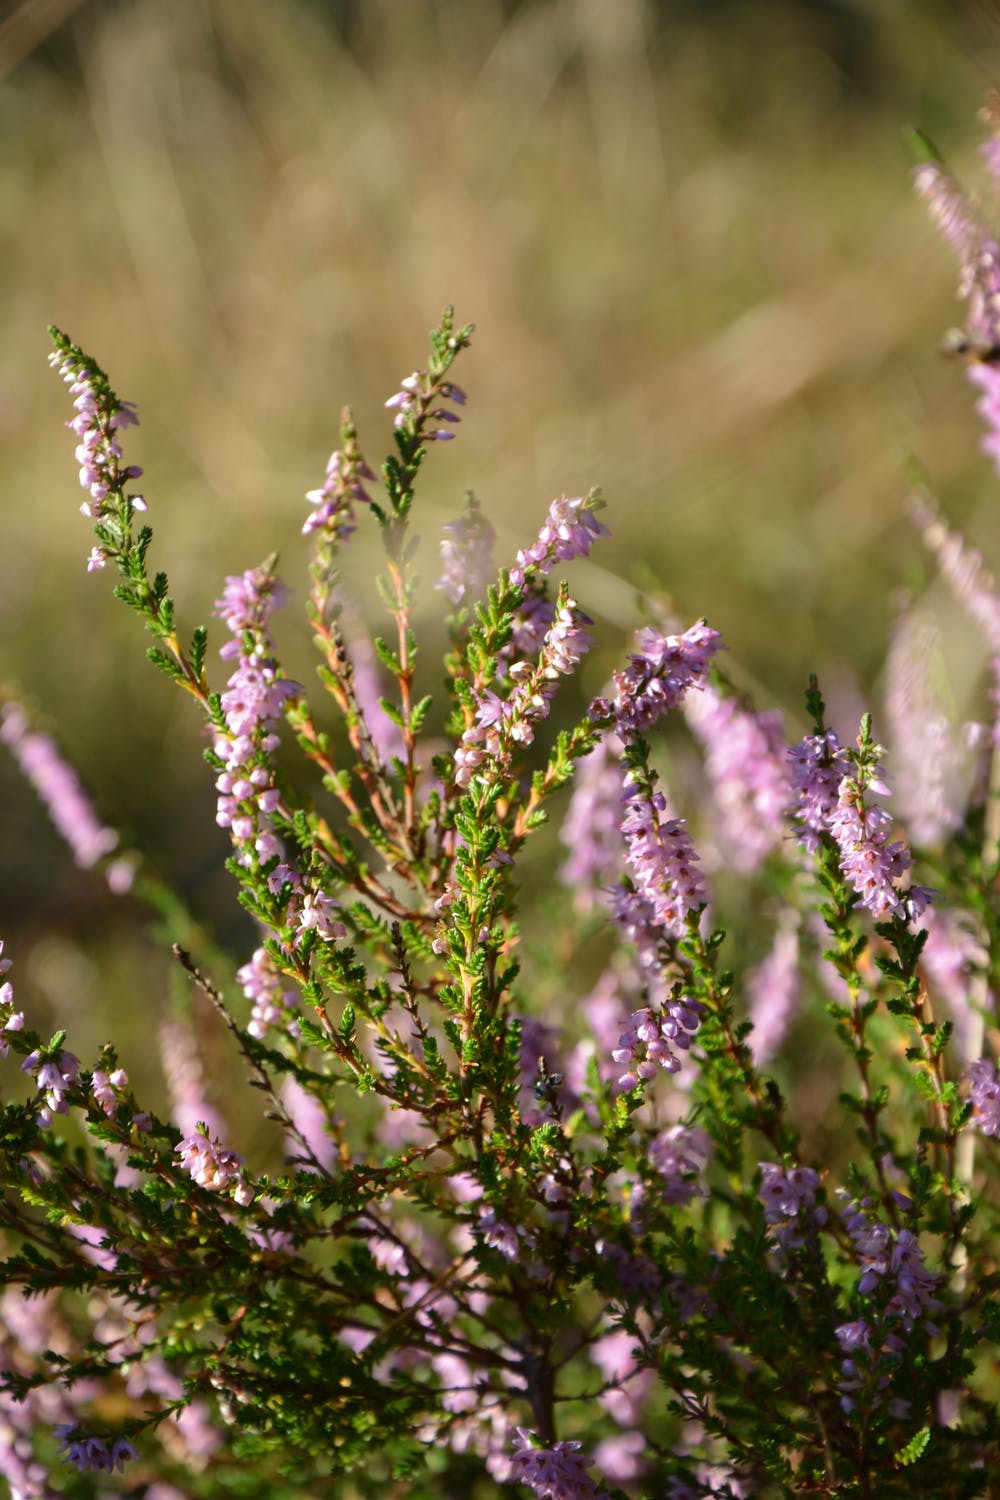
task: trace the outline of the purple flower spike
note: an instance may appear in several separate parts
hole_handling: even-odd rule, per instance
[[[587,1471],[587,1462],[579,1442],[557,1442],[549,1449],[534,1447],[533,1433],[518,1427],[514,1443],[515,1449],[512,1465],[512,1477],[531,1488],[539,1500],[608,1500],[597,1489],[596,1481]]]
[[[601,892],[619,877],[622,863],[621,814],[621,771],[617,757],[621,747],[614,737],[605,733],[597,742],[593,750],[578,763],[575,788],[559,835],[570,855],[558,871],[560,880],[573,894],[575,908],[581,912],[590,912],[598,903]]]
[[[747,974],[748,1009],[754,1027],[748,1041],[755,1064],[761,1066],[774,1056],[781,1044],[798,1004],[800,989],[798,966],[799,962],[799,938],[795,916],[778,926],[770,952],[764,960]]]
[[[39,1112],[38,1119],[43,1126],[50,1124],[54,1114],[68,1114],[67,1095],[78,1081],[80,1065],[79,1058],[64,1049],[57,1056],[44,1058],[37,1048],[22,1062],[20,1071],[30,1073],[35,1077],[38,1090],[44,1095],[45,1105]]]
[[[427,426],[427,421],[458,424],[461,419],[458,413],[446,407],[429,408],[430,400],[437,399],[450,401],[457,406],[465,406],[467,398],[463,389],[452,383],[445,382],[433,387],[424,372],[415,371],[401,381],[401,389],[385,401],[384,406],[394,412],[393,425],[397,430],[407,424],[419,429],[421,440],[449,441],[456,435],[445,428]]]
[[[637,893],[649,905],[652,924],[672,937],[681,937],[686,932],[690,918],[700,912],[707,902],[704,881],[698,867],[698,856],[692,844],[685,820],[670,818],[664,794],[655,791],[651,796],[634,784],[626,787],[626,808],[621,825],[626,844],[626,859]]]
[[[239,969],[236,976],[246,997],[252,1002],[253,1009],[247,1028],[249,1034],[259,1039],[265,1037],[269,1029],[280,1025],[285,1028],[292,1024],[297,1011],[296,992],[285,980],[268,952],[262,946],[255,951],[250,961]]]
[[[969,1064],[968,1074],[971,1084],[971,1094],[974,1121],[983,1134],[1000,1138],[1000,1078],[995,1064],[987,1059],[981,1058]]]
[[[315,509],[301,529],[303,535],[319,532],[339,543],[345,542],[356,529],[355,503],[370,504],[371,498],[364,484],[375,479],[375,475],[365,462],[358,449],[349,413],[344,412],[345,447],[334,451],[328,461],[323,485],[306,493],[306,499]]]
[[[630,656],[628,668],[614,674],[616,693],[613,706],[618,736],[625,741],[648,732],[663,715],[677,704],[690,688],[701,685],[712,659],[722,648],[722,637],[702,620],[681,635],[664,635],[649,626],[637,632],[638,652]]]
[[[456,606],[471,599],[478,598],[496,571],[493,553],[496,532],[474,501],[470,501],[469,508],[465,515],[445,525],[441,548],[442,574],[435,586]]]
[[[898,1322],[903,1332],[910,1334],[918,1321],[942,1306],[933,1294],[945,1278],[925,1269],[923,1252],[915,1235],[906,1228],[895,1231],[873,1217],[866,1198],[859,1204],[846,1200],[843,1208],[845,1226],[852,1242],[861,1273],[857,1290],[866,1297],[883,1286],[891,1292],[882,1310],[881,1318]],[[929,1331],[936,1332],[935,1325],[928,1323]]]
[[[56,828],[72,851],[75,863],[82,868],[90,868],[115,848],[118,842],[118,834],[100,822],[76,774],[50,737],[32,728],[26,712],[18,702],[9,699],[0,709],[0,740],[7,745],[26,778],[34,788]]]
[[[856,1291],[869,1301],[866,1317],[841,1325],[835,1331],[842,1350],[851,1357],[842,1361],[839,1382],[841,1408],[848,1412],[857,1408],[861,1391],[885,1393],[891,1388],[892,1375],[907,1347],[907,1340],[921,1322],[930,1335],[941,1332],[930,1316],[942,1306],[935,1294],[945,1277],[927,1270],[918,1238],[909,1228],[895,1230],[873,1217],[868,1199],[856,1204],[841,1188],[843,1223],[852,1244],[860,1273]],[[909,1404],[889,1398],[889,1409],[895,1416],[907,1416]]]
[[[960,275],[959,296],[968,303],[967,333],[960,336],[957,351],[972,355],[966,367],[969,380],[982,392],[976,407],[988,430],[982,448],[1000,469],[1000,368],[995,357],[1000,345],[1000,245],[976,213],[963,189],[938,162],[927,162],[918,167],[914,175],[915,188],[924,199],[932,217],[958,259]]]
[[[801,1248],[804,1244],[808,1227],[824,1225],[828,1216],[825,1207],[815,1205],[815,1196],[820,1183],[819,1175],[811,1168],[795,1166],[786,1170],[772,1163],[760,1163],[762,1179],[759,1195],[764,1207],[766,1223],[771,1227],[774,1241],[785,1250]]]
[[[887,795],[889,790],[877,770],[882,748],[868,743],[868,760],[847,754],[839,745],[835,734],[831,731],[807,737],[789,752],[797,796],[795,815],[802,825],[801,840],[810,852],[817,852],[822,834],[830,835],[838,847],[842,873],[877,921],[899,916],[911,920],[925,909],[933,893],[917,885],[901,891],[893,883],[909,874],[912,863],[910,854],[903,842],[889,840],[894,821],[885,809],[871,802],[871,794]]]
[[[215,606],[215,613],[224,620],[234,637],[220,648],[222,658],[238,660],[220,700],[225,718],[226,732],[216,734],[212,748],[224,765],[216,780],[218,796],[216,820],[220,827],[229,828],[240,862],[248,869],[282,855],[283,849],[270,820],[280,801],[271,759],[280,742],[275,730],[287,701],[301,693],[300,685],[279,675],[269,628],[270,615],[287,600],[288,592],[267,565],[227,578],[223,594]],[[294,888],[299,877],[286,869],[278,883],[279,888],[287,877]]]
[[[0,983],[0,1058],[7,1058],[9,1047],[6,1034],[22,1031],[25,1025],[24,1012],[14,1011],[14,986],[8,979]],[[12,961],[2,957],[4,944],[0,939],[0,977],[8,972],[12,966]]]
[[[742,873],[752,873],[781,841],[785,831],[784,815],[791,793],[782,717],[778,712],[756,713],[742,707],[733,697],[725,697],[713,686],[705,683],[698,694],[684,696],[684,711],[689,724],[705,748],[707,773],[713,786],[718,812],[718,837],[727,859]]]
[[[981,630],[990,654],[990,667],[993,678],[993,700],[995,709],[1000,710],[1000,593],[979,552],[967,545],[960,533],[948,529],[934,508],[919,500],[911,504],[912,518],[921,531],[924,542],[937,559],[942,574],[970,618]],[[1000,743],[1000,711],[993,725],[994,743]]]
[[[861,899],[861,904],[869,909],[877,920],[904,913],[904,901],[892,883],[907,874],[911,864],[910,854],[902,842],[888,840],[893,824],[890,815],[878,806],[864,805],[847,784],[829,827],[840,848],[842,871]],[[921,909],[926,893],[911,891],[909,895],[910,910]]]
[[[290,591],[275,576],[267,565],[240,574],[226,577],[223,595],[216,603],[213,611],[237,638],[247,631],[262,634],[267,631],[270,616],[289,601]],[[239,654],[239,640],[223,647],[219,653],[229,657]]]
[[[788,752],[792,767],[792,779],[796,800],[794,813],[801,825],[800,839],[809,853],[815,854],[820,846],[820,835],[829,829],[831,819],[837,807],[840,785],[850,768],[849,760],[833,730],[808,736]]]
[[[460,788],[469,786],[477,774],[508,775],[517,747],[532,744],[536,725],[548,715],[560,676],[569,674],[593,643],[583,626],[590,623],[571,598],[561,597],[552,623],[545,637],[538,663],[518,662],[512,665],[508,674],[515,684],[506,700],[491,691],[484,692],[478,703],[475,724],[465,731],[455,757],[455,782]]]
[[[181,1166],[196,1182],[209,1191],[222,1192],[232,1188],[232,1197],[243,1206],[247,1206],[254,1200],[254,1191],[243,1175],[242,1163],[235,1154],[225,1149],[217,1138],[213,1139],[199,1130],[179,1141],[175,1151]]]
[[[570,497],[563,495],[551,503],[548,514],[536,540],[529,548],[519,550],[509,579],[516,588],[523,588],[529,571],[534,570],[545,575],[549,574],[557,561],[566,561],[588,556],[595,539],[610,535],[609,530],[595,517],[596,496]]]
[[[91,496],[81,507],[83,515],[99,520],[114,509],[127,481],[141,476],[143,470],[137,466],[121,464],[122,450],[115,434],[124,427],[139,424],[134,406],[117,398],[98,369],[77,351],[58,349],[49,355],[49,362],[69,385],[77,415],[66,424],[79,438],[75,454],[80,467],[80,484]],[[131,498],[136,509],[146,509],[140,496]]]
[[[886,708],[891,728],[893,759],[896,770],[897,795],[903,818],[914,841],[921,846],[935,846],[961,826],[969,791],[969,753],[943,708],[934,683],[934,669],[940,658],[940,633],[935,623],[921,612],[911,609],[902,614],[894,626],[886,670]]]
[[[676,1205],[683,1205],[705,1192],[703,1178],[710,1151],[710,1138],[701,1128],[678,1124],[661,1132],[650,1141],[648,1154],[651,1162],[663,1180],[662,1195],[665,1202]]]
[[[624,1070],[618,1078],[618,1086],[623,1089],[635,1088],[652,1080],[660,1069],[670,1073],[678,1072],[682,1063],[678,1053],[688,1050],[701,1022],[705,1007],[701,1002],[682,995],[667,999],[660,1013],[643,1007],[629,1017],[629,1024],[612,1053],[613,1060]]]
[[[100,1472],[111,1473],[124,1468],[125,1462],[136,1457],[136,1451],[130,1442],[124,1439],[113,1440],[104,1437],[88,1436],[74,1423],[66,1423],[56,1427],[55,1432],[61,1443],[60,1454],[66,1462],[73,1464],[79,1472]]]

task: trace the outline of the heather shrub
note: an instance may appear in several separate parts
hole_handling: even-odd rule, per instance
[[[600,633],[562,575],[601,542],[608,513],[597,494],[554,499],[533,542],[498,560],[487,508],[472,498],[444,531],[437,583],[449,639],[443,667],[427,664],[411,621],[426,556],[412,526],[422,469],[456,433],[467,399],[455,373],[473,332],[445,312],[425,361],[390,398],[392,449],[376,475],[349,412],[303,528],[310,552],[304,603],[318,655],[318,689],[286,674],[279,645],[281,612],[291,602],[274,557],[224,581],[212,633],[180,623],[126,443],[136,415],[95,361],[54,328],[52,363],[69,385],[93,574],[107,578],[154,639],[147,655],[201,713],[234,885],[260,936],[251,955],[221,953],[164,877],[98,817],[67,757],[20,693],[4,689],[0,733],[82,865],[154,912],[186,995],[158,1031],[170,1117],[136,1096],[113,1040],[82,1061],[65,1031],[43,1037],[18,992],[14,953],[1,956],[0,1049],[4,1058],[0,1464],[14,1495],[486,1496],[504,1487],[558,1500],[595,1496],[986,1496],[998,1477],[995,1147],[1000,1111],[994,1015],[1000,835],[993,679],[980,725],[953,722],[934,615],[920,600],[903,608],[889,649],[886,702],[847,733],[830,720],[818,682],[808,683],[800,734],[749,700],[716,630],[651,606],[603,691],[577,721],[558,696]],[[939,161],[924,160],[916,184],[958,254],[969,322],[949,343],[964,356],[1000,464],[1000,247]],[[922,485],[912,513],[930,554],[1000,661],[1000,597],[981,560],[944,521]],[[369,641],[358,624],[368,587],[351,566],[351,537],[362,524],[381,534],[384,635]],[[221,1100],[199,1043],[207,1010],[243,1063],[247,1099]],[[249,1102],[272,1124],[273,1151],[240,1149]],[[532,875],[530,910],[518,911],[525,865],[564,844],[552,879]]]

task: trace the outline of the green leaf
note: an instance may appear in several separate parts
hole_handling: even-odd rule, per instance
[[[910,1440],[895,1456],[898,1463],[904,1466],[912,1465],[920,1459],[929,1444],[931,1433],[930,1426],[925,1426],[913,1436]]]
[[[393,652],[382,637],[377,637],[373,643],[377,656],[382,663],[393,675],[398,677],[402,672],[402,666],[398,655]]]
[[[418,733],[421,729],[433,702],[432,695],[426,695],[413,705],[411,712],[411,728],[414,733]]]
[[[203,670],[207,647],[208,634],[205,626],[197,626],[193,633],[189,655],[192,667],[196,676],[201,677]]]
[[[155,647],[151,647],[147,649],[147,659],[174,681],[179,682],[184,681],[184,674],[180,666],[173,657]]]
[[[908,127],[904,132],[904,136],[911,151],[918,163],[925,163],[942,164],[942,158],[937,148],[931,139],[921,129],[914,127]]]

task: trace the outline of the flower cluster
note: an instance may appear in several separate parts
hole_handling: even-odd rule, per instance
[[[849,777],[842,785],[838,807],[831,819],[829,828],[840,849],[842,870],[866,907],[880,920],[892,915],[919,914],[928,895],[921,889],[913,888],[903,897],[893,883],[906,876],[913,862],[903,842],[889,839],[894,820],[882,807],[865,803],[862,788]]]
[[[884,1317],[898,1319],[905,1332],[911,1332],[916,1321],[940,1306],[932,1293],[942,1282],[942,1276],[927,1271],[923,1263],[923,1254],[915,1236],[909,1229],[894,1230],[873,1217],[867,1199],[859,1204],[849,1201],[844,1204],[844,1224],[850,1236],[861,1272],[857,1290],[863,1296],[871,1296],[879,1287],[889,1286],[891,1293],[883,1308]]]
[[[268,627],[269,615],[287,600],[288,594],[267,565],[227,579],[225,591],[214,608],[234,637],[219,650],[223,659],[238,659],[220,700],[226,728],[215,736],[213,749],[222,766],[215,783],[219,795],[216,822],[230,830],[240,862],[249,868],[281,857],[283,848],[271,825],[271,816],[280,804],[280,793],[275,783],[272,757],[280,742],[275,730],[286,702],[298,692],[298,685],[279,675]]]
[[[799,973],[800,946],[798,924],[794,917],[787,919],[777,927],[770,953],[747,974],[748,1010],[754,1026],[748,1042],[756,1065],[762,1066],[778,1051],[799,1003],[801,988]]]
[[[236,976],[246,997],[253,1006],[247,1028],[249,1035],[262,1039],[271,1028],[279,1026],[286,1031],[294,1024],[297,994],[280,972],[266,949],[258,947],[248,962],[239,968]],[[314,896],[307,917],[317,910]],[[335,935],[342,936],[346,929],[339,923]]]
[[[787,1169],[772,1163],[760,1163],[761,1183],[759,1195],[764,1207],[765,1221],[771,1229],[774,1241],[784,1250],[799,1249],[805,1244],[807,1234],[828,1221],[825,1207],[816,1204],[816,1193],[820,1183],[819,1175],[814,1169],[795,1165]]]
[[[967,366],[968,378],[982,393],[976,408],[989,430],[982,446],[1000,469],[1000,374],[995,359],[1000,347],[1000,245],[973,208],[962,188],[940,163],[931,161],[922,163],[914,172],[914,183],[942,233],[957,256],[961,275],[959,295],[968,302],[967,330],[954,341],[954,352],[970,356]]]
[[[849,760],[833,730],[807,736],[788,751],[795,799],[794,814],[800,826],[800,839],[808,852],[814,854],[819,850],[821,834],[828,832],[833,815],[837,810],[841,785],[850,768]]]
[[[626,788],[627,799],[621,825],[629,873],[634,883],[635,892],[647,908],[651,925],[669,937],[682,937],[691,922],[705,906],[707,897],[704,881],[698,867],[698,858],[684,819],[670,817],[664,795],[657,791],[651,793],[640,782],[632,781]]]
[[[620,1089],[633,1089],[654,1078],[660,1069],[670,1073],[676,1072],[682,1064],[677,1052],[687,1052],[700,1025],[705,1008],[702,1002],[679,993],[667,999],[659,1013],[644,1007],[630,1015],[628,1028],[621,1035],[618,1046],[612,1053],[613,1061],[625,1070],[617,1078]]]
[[[275,730],[283,704],[299,692],[298,684],[277,676],[275,665],[255,647],[242,656],[221,699],[227,729],[213,737],[213,752],[223,767],[216,776],[217,824],[230,829],[239,862],[249,869],[268,868],[267,882],[271,894],[283,902],[285,919],[300,935],[314,929],[323,941],[344,937],[346,929],[337,916],[339,908],[335,899],[322,889],[312,888],[286,856],[285,846],[275,829],[272,815],[281,808],[281,794],[275,780],[273,756],[281,741]]]
[[[613,735],[605,733],[600,736],[591,751],[579,762],[572,796],[559,836],[570,853],[559,871],[559,878],[572,894],[577,911],[589,912],[607,896],[607,888],[620,876],[623,853],[621,826],[622,777],[619,759],[621,747]]]
[[[892,915],[912,920],[925,910],[932,897],[932,891],[911,883],[905,891],[898,890],[893,882],[909,878],[913,863],[911,853],[902,841],[890,839],[894,821],[886,809],[867,800],[872,792],[889,796],[889,790],[877,769],[882,747],[871,746],[867,720],[861,736],[862,754],[856,761],[856,774],[845,778],[841,784],[837,808],[830,818],[829,830],[839,848],[841,869],[866,908],[880,921]]]
[[[927,1317],[943,1305],[934,1294],[944,1281],[942,1275],[928,1271],[918,1239],[910,1229],[894,1230],[872,1216],[868,1201],[844,1203],[844,1222],[861,1272],[856,1290],[868,1302],[867,1315],[837,1327],[836,1336],[847,1357],[841,1365],[841,1407],[851,1413],[865,1400],[876,1402],[888,1396],[890,1409],[897,1415],[906,1415],[909,1404],[891,1396],[892,1368],[903,1355],[919,1321],[927,1333],[938,1333],[936,1325]]]
[[[12,981],[2,978],[12,968],[12,960],[3,957],[4,942],[0,939],[0,1059],[7,1058],[9,1047],[9,1034],[23,1030],[25,1025],[24,1012],[14,1011],[14,991]]]
[[[532,1432],[519,1428],[516,1436],[513,1463],[513,1477],[533,1490],[538,1500],[603,1500],[595,1481],[587,1471],[587,1462],[579,1442],[557,1442],[550,1448],[535,1447]]]
[[[569,497],[562,495],[551,503],[548,513],[535,541],[527,548],[518,550],[514,567],[510,571],[510,582],[516,588],[523,588],[531,571],[548,576],[556,563],[587,557],[596,539],[609,535],[608,529],[597,519],[596,510],[600,501],[592,494],[585,497]]]
[[[344,449],[335,450],[328,461],[323,486],[306,492],[306,500],[315,508],[302,527],[303,535],[319,532],[333,536],[338,542],[345,542],[356,529],[355,503],[371,504],[371,497],[366,488],[366,482],[374,482],[375,476],[348,436]],[[345,414],[345,426],[350,419]]]
[[[49,362],[69,386],[77,416],[65,424],[77,435],[76,458],[80,465],[80,484],[92,497],[81,506],[82,514],[97,520],[108,511],[128,480],[141,477],[142,469],[135,465],[121,466],[122,451],[115,433],[139,422],[134,405],[116,397],[95,365],[72,346],[63,346],[50,353]],[[137,511],[147,508],[141,496],[131,496],[131,504]]]
[[[514,685],[507,699],[487,690],[479,700],[476,710],[476,723],[465,731],[455,757],[455,784],[466,788],[485,766],[491,776],[501,778],[508,773],[516,747],[528,745],[533,741],[537,724],[548,715],[559,677],[569,674],[592,643],[585,629],[589,622],[572,599],[562,596],[552,623],[546,634],[537,666],[527,662],[515,663],[508,671]]]
[[[969,1063],[968,1074],[971,1085],[970,1095],[973,1107],[973,1117],[977,1126],[986,1135],[1000,1138],[1000,1078],[995,1064],[984,1057]]]
[[[9,700],[0,707],[0,740],[10,749],[26,778],[35,789],[57,829],[71,849],[78,867],[89,868],[110,853],[118,843],[118,833],[101,823],[74,770],[65,759],[50,736],[32,728],[28,715],[19,703]]]
[[[128,1075],[123,1068],[115,1068],[110,1072],[100,1068],[94,1070],[92,1076],[91,1091],[97,1104],[109,1118],[114,1118],[122,1098],[129,1085]]]
[[[126,1461],[137,1455],[130,1441],[84,1434],[75,1423],[66,1423],[56,1427],[55,1434],[61,1441],[61,1455],[81,1472],[109,1473],[122,1470]]]
[[[21,1071],[31,1074],[35,1079],[38,1090],[44,1097],[44,1107],[38,1111],[39,1122],[43,1125],[50,1125],[54,1114],[67,1114],[69,1109],[68,1096],[78,1082],[80,1069],[80,1060],[72,1053],[64,1049],[59,1049],[52,1054],[47,1054],[37,1047],[25,1059],[21,1066]]]
[[[465,515],[445,525],[441,548],[442,571],[436,586],[452,604],[457,606],[480,595],[496,573],[493,550],[496,537],[495,530],[472,498]]]
[[[704,684],[698,693],[684,696],[684,714],[705,749],[706,769],[713,786],[717,811],[718,836],[726,861],[746,875],[757,870],[766,856],[779,845],[786,833],[785,814],[791,795],[782,716],[779,712],[758,713],[741,706],[734,697],[724,695],[712,684]]]
[[[613,676],[616,691],[612,707],[617,735],[625,742],[648,732],[664,714],[677,705],[689,689],[701,685],[713,658],[723,648],[720,634],[702,621],[680,635],[665,635],[649,626],[637,632],[638,651],[630,656],[628,666]],[[603,700],[598,700],[593,711],[602,718],[605,714]]]
[[[394,411],[394,426],[398,429],[409,423],[419,430],[422,440],[450,441],[456,435],[446,427],[426,427],[428,421],[458,424],[461,419],[458,413],[449,406],[431,408],[434,400],[443,400],[461,408],[468,398],[462,388],[449,381],[433,383],[424,372],[415,371],[401,381],[401,389],[385,401],[385,407]]]
[[[888,795],[889,790],[878,769],[883,750],[871,741],[869,716],[865,717],[857,751],[852,756],[841,750],[832,731],[809,736],[790,752],[797,798],[796,814],[802,826],[801,841],[814,853],[822,833],[828,834],[837,846],[841,871],[866,908],[881,922],[895,915],[909,920],[924,910],[932,893],[917,885],[901,892],[894,883],[909,876],[912,865],[910,852],[902,841],[890,839],[894,820],[884,808],[870,801],[871,794]]]
[[[711,1144],[706,1133],[698,1128],[678,1123],[660,1132],[651,1139],[648,1149],[649,1160],[662,1179],[662,1196],[666,1203],[680,1205],[690,1201],[704,1192],[703,1178]]]
[[[209,1191],[222,1193],[233,1187],[232,1198],[244,1207],[254,1202],[254,1191],[244,1174],[243,1164],[235,1154],[225,1149],[217,1138],[212,1138],[202,1130],[197,1130],[177,1143],[176,1151],[181,1167],[196,1182]]]

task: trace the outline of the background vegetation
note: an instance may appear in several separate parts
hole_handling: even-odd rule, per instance
[[[576,577],[602,637],[585,688],[596,692],[634,622],[639,591],[665,589],[685,622],[704,614],[723,634],[745,679],[798,722],[806,673],[816,670],[845,719],[878,683],[896,590],[921,586],[924,562],[904,515],[908,458],[916,456],[972,539],[1000,562],[995,480],[977,451],[979,430],[960,371],[938,355],[941,332],[955,320],[953,267],[910,189],[905,125],[921,124],[966,177],[976,175],[974,110],[1000,72],[1000,22],[992,5],[931,0],[523,0],[89,0],[24,0],[0,24],[0,255],[4,337],[0,349],[0,677],[19,683],[58,730],[108,817],[146,847],[242,960],[253,944],[230,889],[195,714],[145,662],[133,622],[82,564],[91,542],[79,506],[64,392],[47,367],[45,325],[54,320],[95,355],[144,419],[128,454],[144,465],[157,549],[188,627],[207,617],[223,578],[281,547],[283,577],[302,594],[304,491],[319,483],[345,399],[353,403],[368,454],[384,452],[389,423],[381,403],[415,362],[445,301],[479,326],[464,372],[471,398],[458,442],[435,453],[423,502],[427,616],[435,616],[436,532],[473,486],[500,531],[500,557],[529,539],[552,495],[602,484],[615,539]],[[73,1047],[84,1056],[106,1035],[112,1005],[123,1058],[140,1086],[142,1046],[169,980],[150,960],[143,916],[73,867],[7,758],[2,759],[0,918],[23,998],[73,1026]],[[291,668],[311,681],[306,637],[290,610],[286,638]]]

